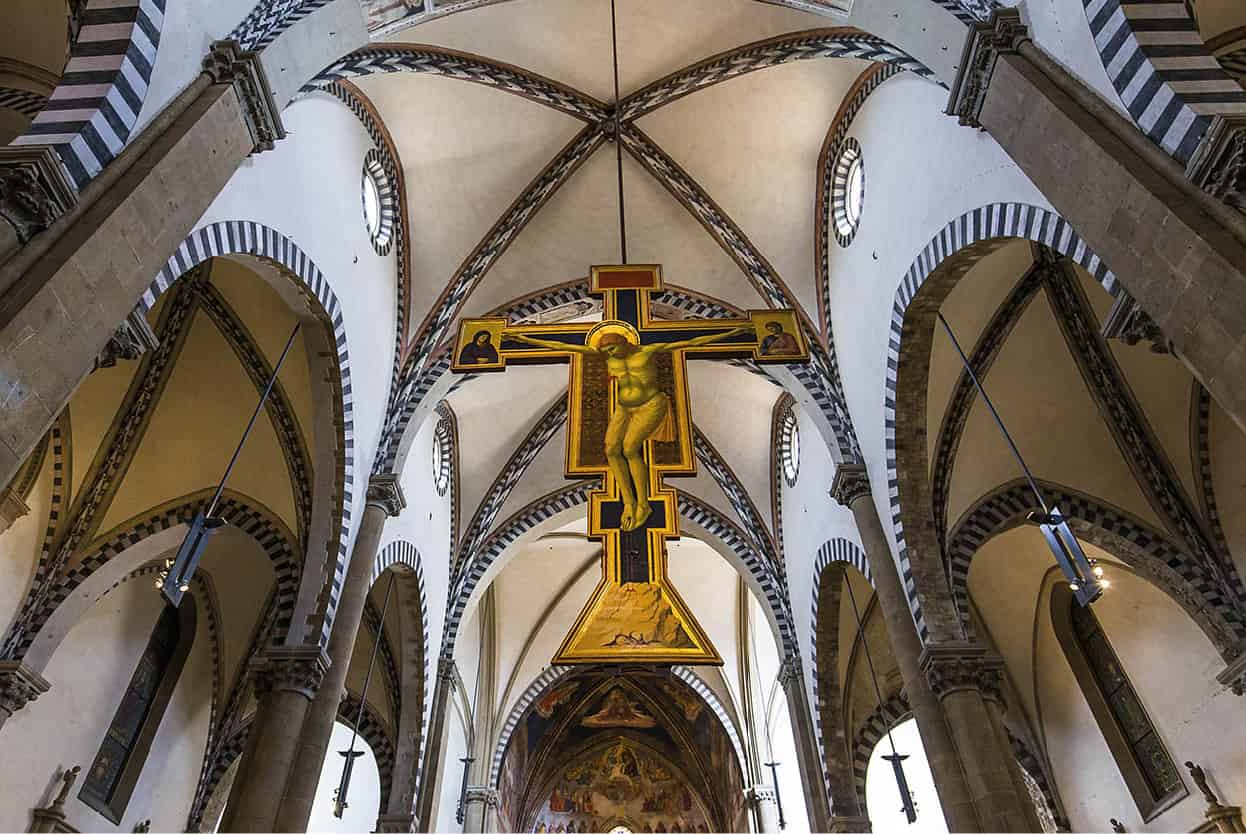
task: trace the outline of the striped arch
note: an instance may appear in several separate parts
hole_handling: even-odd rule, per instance
[[[1053,780],[1049,778],[1048,770],[1026,740],[1014,734],[1010,728],[1004,727],[1014,757],[1020,767],[1036,784],[1049,811],[1057,820],[1061,815]],[[1067,824],[1061,830],[1068,828]]]
[[[1184,0],[1082,0],[1089,27],[1105,70],[1126,110],[1140,130],[1180,163],[1187,164],[1215,116],[1246,115],[1246,90],[1226,71],[1201,36]]]
[[[866,781],[867,769],[874,749],[882,737],[892,728],[912,715],[912,711],[906,696],[901,691],[891,695],[871,713],[867,716],[854,736],[851,750],[854,783],[859,805],[864,815],[868,816],[868,808],[866,798]]]
[[[533,501],[500,524],[472,557],[449,599],[440,657],[447,661],[453,658],[458,631],[469,601],[491,565],[523,535],[555,515],[587,503],[589,492],[598,486],[595,480],[572,483]],[[678,492],[678,504],[681,517],[705,530],[733,552],[760,588],[766,604],[775,620],[783,656],[796,656],[798,650],[785,587],[772,576],[765,557],[757,553],[739,527],[714,508],[685,492]]]
[[[377,765],[380,787],[378,815],[384,814],[392,787],[395,756],[394,735],[389,726],[370,703],[364,705],[362,717],[360,715],[360,701],[357,693],[347,690],[339,704],[337,716],[339,721],[352,728],[359,719],[359,734],[370,747]]]
[[[331,329],[335,349],[338,393],[333,404],[338,432],[334,445],[340,488],[333,501],[334,520],[338,526],[336,553],[323,610],[314,612],[321,628],[315,638],[322,646],[327,644],[344,580],[348,553],[347,548],[354,502],[354,417],[348,341],[340,303],[329,282],[311,259],[292,241],[274,229],[255,222],[234,220],[212,223],[193,232],[182,242],[139,300],[138,309],[145,314],[179,277],[198,264],[211,258],[233,254],[254,256],[275,263],[296,280],[305,297],[311,301],[323,323]],[[292,612],[281,612],[286,619],[279,631],[284,635]]]
[[[69,598],[102,567],[127,550],[160,533],[189,524],[210,499],[214,489],[205,489],[164,504],[131,518],[89,545],[78,563],[55,580],[39,607],[31,611],[26,619],[15,624],[6,642],[3,658],[13,660],[30,659],[34,668],[43,668],[56,646],[47,640],[36,642],[41,630]],[[281,635],[288,628],[302,571],[297,539],[275,514],[249,497],[227,490],[218,504],[217,514],[231,526],[250,536],[268,557],[274,570],[277,599],[276,634]],[[169,547],[177,547],[178,539],[169,538]],[[75,604],[90,604],[78,599]]]
[[[329,4],[333,0],[257,0],[256,4],[243,21],[230,33],[229,38],[237,42],[245,50],[261,50],[273,42],[286,30],[302,19]]]
[[[511,710],[501,728],[490,766],[488,786],[497,789],[503,760],[512,735],[519,724],[527,715],[532,704],[544,693],[576,669],[571,666],[549,666],[523,692]],[[717,695],[694,670],[686,666],[673,666],[670,671],[672,676],[680,680],[696,692],[714,713],[732,743],[741,771],[745,773],[747,761],[739,735],[727,709]]]
[[[827,790],[831,792],[831,771],[828,765],[823,728],[823,700],[829,694],[822,691],[820,660],[818,648],[818,635],[822,623],[820,619],[820,599],[824,573],[832,564],[850,565],[863,575],[870,584],[874,584],[866,556],[856,542],[843,538],[832,538],[818,548],[813,569],[810,644],[811,671],[813,684],[814,706],[814,729],[823,771],[827,781]],[[821,658],[826,662],[825,674],[837,675],[837,659],[833,658]],[[827,624],[834,634],[838,635],[838,610],[829,615],[835,618]],[[832,706],[833,713],[838,714],[839,702]],[[842,700],[842,691],[835,696],[836,703]]]
[[[1246,625],[1233,600],[1222,597],[1205,569],[1166,534],[1103,500],[1054,483],[1040,480],[1040,486],[1050,502],[1064,513],[1079,536],[1120,557],[1132,570],[1162,590],[1196,622],[1224,657],[1230,661],[1238,657],[1238,648],[1246,638]],[[1013,481],[987,494],[966,511],[949,535],[947,548],[948,570],[954,603],[966,633],[972,633],[969,605],[968,577],[973,557],[990,538],[1025,523],[1026,514],[1034,509],[1033,495],[1026,482]]]
[[[80,18],[82,23],[60,82],[26,132],[10,144],[18,146],[47,145],[53,146],[74,185],[80,191],[124,148],[139,117],[152,75],[164,20],[166,0],[88,0]]]
[[[922,642],[927,640],[928,634],[914,580],[902,519],[900,472],[896,444],[898,377],[904,346],[904,328],[910,306],[937,270],[937,287],[950,289],[974,264],[1010,240],[1021,239],[1038,243],[1081,264],[1112,296],[1120,292],[1116,277],[1080,237],[1068,222],[1049,209],[1023,203],[992,203],[967,212],[944,227],[921,251],[901,280],[896,290],[891,317],[884,387],[884,443],[893,532],[898,551],[898,559],[912,614]],[[926,313],[931,302],[923,298],[920,307]],[[911,465],[906,464],[905,478],[910,477]],[[914,469],[911,477],[926,477]]]
[[[399,540],[390,543],[378,553],[372,571],[370,586],[376,582],[386,570],[396,565],[405,566],[414,576],[418,590],[423,648],[422,674],[423,690],[421,694],[421,704],[426,708],[428,701],[429,664],[428,649],[430,642],[429,632],[428,607],[422,563],[419,552],[415,546],[407,541]]]

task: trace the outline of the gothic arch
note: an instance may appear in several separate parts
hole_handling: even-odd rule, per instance
[[[360,702],[358,694],[348,690],[339,704],[337,716],[338,721],[352,727],[357,719],[361,719],[359,726],[359,736],[367,743],[373,754],[377,767],[380,785],[380,791],[378,815],[384,814],[387,807],[392,787],[395,749],[393,739],[393,732],[371,704],[366,704],[360,717]]]
[[[1246,635],[1246,626],[1231,602],[1205,592],[1213,586],[1203,567],[1190,558],[1178,544],[1165,534],[1108,502],[1054,483],[1039,481],[1045,496],[1067,516],[1078,535],[1121,558],[1133,572],[1154,584],[1187,613],[1226,660],[1234,660]],[[969,612],[968,575],[973,557],[990,538],[1024,523],[1026,514],[1033,509],[1032,495],[1026,483],[1016,481],[1000,486],[976,501],[952,528],[947,547],[948,570],[954,603],[966,633],[972,633],[973,627]]]
[[[842,538],[833,538],[824,543],[817,551],[813,570],[810,645],[811,673],[813,685],[813,718],[815,734],[828,794],[834,807],[837,793],[850,789],[847,785],[838,784],[841,768],[832,769],[828,756],[828,742],[824,733],[824,717],[836,722],[846,734],[847,728],[843,726],[843,692],[838,676],[839,614],[839,581],[846,578],[846,567],[855,568],[873,587],[873,581],[866,556],[855,542]],[[828,630],[826,635],[830,640],[831,652],[819,652],[819,646],[824,624]],[[826,609],[820,607],[824,594],[829,594],[833,604]],[[843,739],[844,755],[848,756],[847,739]],[[828,620],[825,624],[821,618],[824,614]]]
[[[326,541],[330,553],[334,554],[324,572],[324,584],[328,591],[321,603],[320,587],[300,589],[300,598],[316,608],[294,622],[298,631],[306,620],[319,623],[318,634],[311,626],[305,640],[327,644],[345,575],[354,501],[355,466],[354,455],[354,415],[348,342],[341,305],[331,285],[312,260],[295,243],[276,230],[254,221],[218,221],[195,230],[181,243],[138,301],[138,309],[146,314],[175,281],[194,266],[211,258],[232,255],[252,256],[277,265],[286,276],[292,278],[300,294],[324,328],[323,336],[331,333],[335,362],[331,363],[333,424],[338,428],[331,452],[333,461],[317,460],[317,490],[332,489],[333,517],[323,535],[332,536],[328,531],[337,523],[336,546]],[[316,552],[317,534],[314,530],[306,552]],[[326,459],[331,451],[323,447],[317,457]],[[316,328],[307,328],[304,338],[314,337]],[[288,618],[281,631],[284,635],[293,618]]]
[[[213,489],[204,489],[140,513],[95,540],[83,550],[79,564],[53,583],[40,603],[28,610],[11,630],[4,655],[7,659],[22,660],[36,670],[44,668],[65,635],[99,597],[134,573],[135,565],[160,558],[179,546],[191,521],[210,499]],[[267,554],[275,573],[276,597],[276,639],[288,628],[302,569],[296,539],[276,514],[250,497],[226,489],[216,511],[232,527],[248,535]],[[49,639],[36,640],[42,634]]]
[[[59,85],[46,101],[55,101],[55,107],[44,105],[25,134],[12,141],[12,146],[52,145],[76,189],[80,192],[125,146],[138,119],[149,86],[162,31],[166,0],[88,0],[81,16],[81,25]]]
[[[929,573],[929,566],[920,565],[915,573],[907,538],[913,538],[919,552],[939,553],[932,517],[925,440],[916,438],[911,427],[925,420],[925,398],[914,399],[911,392],[925,390],[934,317],[941,302],[965,273],[977,262],[1010,240],[1021,239],[1038,243],[1081,264],[1112,296],[1120,292],[1116,277],[1064,219],[1049,209],[1023,203],[993,203],[968,211],[945,226],[920,252],[896,288],[890,326],[884,387],[884,447],[886,451],[887,488],[900,571],[905,577]],[[906,580],[906,592],[921,642],[928,640],[928,629],[914,580]],[[906,409],[899,413],[896,401],[906,396]],[[904,466],[898,464],[903,452]]]
[[[1150,5],[1144,0],[1082,0],[1092,39],[1096,45],[1104,69],[1131,119],[1144,134],[1180,163],[1187,164],[1216,115],[1239,112],[1246,97],[1241,85],[1227,72],[1201,37],[1186,4],[1179,1],[1163,3],[1163,15],[1145,15],[1146,30],[1137,29],[1131,11]],[[1158,66],[1152,59],[1152,49],[1162,43],[1166,66]]]

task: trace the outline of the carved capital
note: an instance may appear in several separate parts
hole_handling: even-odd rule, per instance
[[[958,691],[973,690],[981,693],[984,698],[1003,703],[1003,678],[1004,662],[1001,658],[988,652],[985,648],[969,643],[957,642],[927,645],[918,661],[931,689],[941,700]]]
[[[1228,687],[1236,696],[1243,696],[1246,692],[1246,654],[1242,654],[1217,675],[1216,681]]]
[[[50,683],[39,674],[20,661],[12,660],[0,661],[0,721],[15,713],[50,689]]]
[[[259,52],[243,50],[237,42],[232,40],[214,41],[203,63],[203,69],[215,82],[232,84],[236,91],[254,144],[253,152],[257,153],[274,148],[275,142],[286,136],[280,116],[280,110],[274,98],[260,59]]]
[[[11,488],[5,488],[0,493],[0,534],[5,531],[20,518],[29,513],[29,507],[19,494]]]
[[[1105,339],[1118,339],[1132,346],[1142,341],[1151,343],[1151,351],[1157,353],[1169,353],[1171,347],[1169,342],[1153,319],[1141,309],[1136,300],[1127,292],[1122,289],[1110,308],[1102,324],[1101,333]]]
[[[837,467],[830,490],[831,497],[838,503],[845,507],[850,508],[857,499],[870,496],[871,492],[867,473],[864,464],[855,464],[841,463]]]
[[[1246,212],[1246,115],[1216,116],[1191,157],[1186,170],[1187,178],[1208,193],[1240,211]]]
[[[957,74],[952,85],[947,114],[957,116],[961,125],[981,128],[979,117],[998,56],[1003,53],[1015,52],[1022,42],[1029,39],[1027,27],[1021,22],[1020,15],[1014,8],[1001,8],[994,11],[989,22],[978,22],[969,30]]]
[[[438,662],[438,678],[443,681],[449,684],[453,683],[457,675],[457,666],[452,658],[441,657]]]
[[[869,834],[873,829],[869,817],[863,816],[831,816],[829,831],[841,834]]]
[[[159,345],[159,340],[143,312],[136,308],[122,322],[96,359],[95,369],[112,367],[120,360],[134,361],[149,351],[155,350]]]
[[[369,479],[366,495],[366,505],[377,507],[391,517],[396,517],[407,505],[396,475],[374,475]]]
[[[380,834],[409,834],[415,830],[415,816],[408,814],[400,814],[390,815],[378,816],[376,831]]]
[[[330,662],[326,653],[318,647],[313,646],[273,647],[254,661],[252,666],[257,696],[275,692],[292,691],[312,699],[320,687]]]
[[[481,803],[488,807],[497,807],[500,802],[499,792],[493,788],[485,786],[467,786],[464,800],[465,804]]]
[[[777,795],[774,786],[767,784],[756,784],[745,789],[744,793],[747,801],[753,804],[758,804],[766,802],[772,803],[776,803],[777,799]]]
[[[0,216],[12,226],[20,244],[25,244],[30,238],[46,229],[58,218],[67,212],[77,203],[78,195],[54,150],[49,146],[20,146],[0,147]]]
[[[780,665],[778,673],[778,680],[786,691],[791,686],[799,686],[803,685],[803,675],[801,662],[798,656],[789,655],[783,659]]]

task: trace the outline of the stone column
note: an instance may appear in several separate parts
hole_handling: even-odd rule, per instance
[[[0,662],[0,729],[6,723],[8,718],[49,689],[50,685],[46,679],[20,661],[4,660]]]
[[[970,832],[995,829],[983,826],[970,795],[964,772],[938,701],[927,684],[919,662],[922,649],[904,588],[874,504],[864,467],[859,464],[839,464],[830,493],[836,501],[852,510],[860,538],[870,566],[876,592],[894,654],[905,683],[905,691],[918,723],[919,730],[949,830]]]
[[[799,772],[811,829],[815,831],[829,831],[831,815],[814,725],[812,708],[808,698],[800,661],[797,657],[784,658],[778,676],[787,697],[789,718],[794,736]]]
[[[1240,161],[1246,146],[1246,126],[1218,119],[1186,170],[1104,100],[1031,41],[1016,9],[996,10],[990,23],[979,23],[970,30],[948,108],[964,125],[985,129],[1105,263],[1161,331],[1175,352],[1239,426],[1246,430],[1246,215],[1237,209],[1246,204],[1246,177]],[[1221,199],[1201,189],[1192,176]]]
[[[433,810],[437,797],[437,788],[442,756],[445,746],[448,729],[447,715],[456,673],[455,664],[452,658],[438,657],[437,676],[427,730],[427,740],[423,758],[421,782],[418,789],[415,812],[419,831],[424,832],[431,831],[436,822]]]
[[[320,687],[328,665],[328,657],[316,645],[271,648],[257,661],[254,672],[258,704],[247,747],[234,782],[239,789],[227,808],[219,830],[227,832],[274,831],[278,806],[292,765],[297,754],[300,734],[311,701]]]
[[[474,785],[467,788],[465,799],[465,818],[463,828],[464,834],[480,834],[497,831],[497,808],[499,804],[499,795],[496,789],[486,786]]]
[[[758,784],[745,789],[745,797],[752,809],[757,833],[762,834],[776,834],[780,831],[776,788],[768,784]],[[825,829],[810,825],[812,829],[816,831]]]
[[[0,483],[7,483],[72,395],[135,302],[248,155],[270,147],[285,133],[257,53],[243,52],[230,40],[213,44],[202,73],[130,142],[75,198],[52,148],[31,146],[0,149],[0,363],[9,396],[0,412]]]
[[[405,500],[395,475],[372,476],[367,487],[365,510],[357,533],[339,598],[327,652],[330,664],[321,687],[313,700],[302,728],[297,754],[287,781],[276,818],[275,831],[306,831],[333,727],[335,723],[370,586],[371,576],[386,519],[399,514],[405,506]]]

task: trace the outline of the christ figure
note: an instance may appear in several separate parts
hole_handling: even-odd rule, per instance
[[[595,346],[577,345],[539,339],[512,332],[504,332],[504,338],[547,349],[606,357],[608,374],[616,381],[616,407],[610,416],[605,435],[605,451],[610,469],[618,484],[623,504],[620,527],[625,532],[641,528],[651,513],[648,466],[644,458],[644,445],[663,424],[671,409],[668,396],[659,388],[655,355],[707,345],[753,330],[752,325],[742,325],[727,331],[675,342],[635,345],[622,333],[610,332],[602,335]]]

